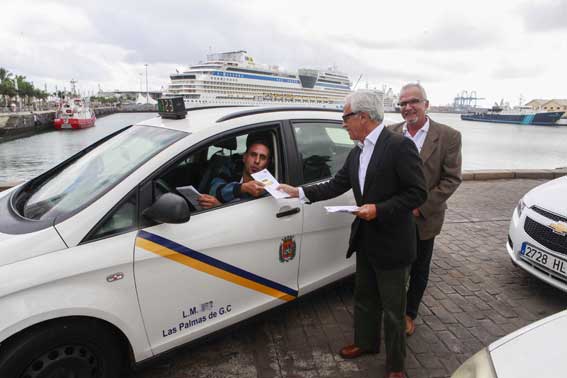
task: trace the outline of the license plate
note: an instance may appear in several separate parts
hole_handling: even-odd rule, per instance
[[[520,256],[525,259],[533,262],[539,265],[543,266],[556,273],[564,277],[567,277],[567,261],[557,258],[553,255],[546,252],[541,249],[529,244],[524,242],[520,251]]]
[[[70,124],[66,123],[64,124],[62,124],[61,127],[63,129],[70,129],[73,127]]]

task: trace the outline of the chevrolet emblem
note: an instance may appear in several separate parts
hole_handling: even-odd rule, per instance
[[[567,224],[565,223],[560,222],[558,223],[550,223],[548,227],[552,229],[554,232],[563,236],[565,236],[567,233]]]

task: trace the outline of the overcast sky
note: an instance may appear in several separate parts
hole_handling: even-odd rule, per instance
[[[324,69],[333,65],[349,75],[354,84],[362,76],[357,88],[390,86],[397,92],[404,83],[418,80],[426,87],[432,105],[450,104],[461,91],[476,91],[477,96],[484,98],[483,106],[503,99],[517,106],[522,95],[524,102],[534,98],[567,98],[567,0],[489,0],[463,1],[453,0],[351,1],[337,2],[313,0],[289,1],[256,0],[246,1],[139,0],[65,1],[27,0],[2,1],[0,11],[0,66],[16,74],[24,75],[38,87],[53,91],[56,86],[70,88],[69,80],[75,78],[81,91],[96,91],[99,85],[104,90],[138,90],[145,87],[145,64],[148,64],[149,90],[157,90],[168,85],[169,74],[204,60],[208,52],[246,50],[257,62],[277,65],[291,71],[304,67]]]

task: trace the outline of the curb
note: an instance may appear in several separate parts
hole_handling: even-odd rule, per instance
[[[489,170],[467,171],[463,171],[463,181],[482,181],[504,179],[553,179],[564,176],[567,176],[567,168],[559,168],[557,169],[527,170]]]
[[[462,172],[463,181],[482,181],[510,179],[547,179],[549,180],[564,176],[567,176],[567,166],[566,168],[535,170],[480,170],[476,171],[468,170]],[[11,182],[1,183],[0,181],[0,192],[8,189],[21,183],[22,182]]]

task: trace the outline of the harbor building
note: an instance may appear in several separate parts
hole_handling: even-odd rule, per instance
[[[562,111],[567,113],[567,99],[549,99],[551,100],[543,99],[535,99],[530,101],[524,105],[531,108],[532,110],[537,111],[551,112]]]

